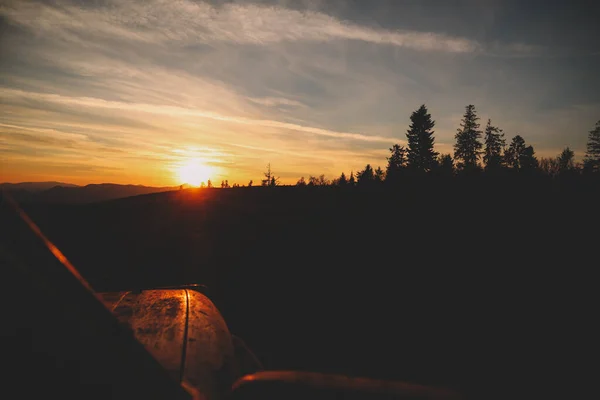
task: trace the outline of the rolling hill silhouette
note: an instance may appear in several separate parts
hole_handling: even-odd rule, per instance
[[[58,182],[25,182],[23,183],[4,183],[0,184],[0,189],[7,191],[19,202],[32,202],[55,203],[74,204],[91,203],[110,200],[146,194],[179,190],[181,186],[165,187],[153,187],[138,185],[124,185],[108,183],[98,184],[91,184],[84,186],[79,186],[71,184]]]

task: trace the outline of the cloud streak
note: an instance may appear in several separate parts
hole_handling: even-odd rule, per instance
[[[256,119],[224,115],[213,112],[167,105],[158,105],[139,103],[129,103],[86,97],[70,97],[53,94],[29,92],[16,89],[0,89],[0,97],[7,100],[22,99],[31,99],[81,107],[102,108],[133,112],[137,112],[176,117],[195,117],[239,124],[274,128],[335,138],[371,142],[383,142],[387,143],[394,142],[394,138],[345,132],[341,132],[325,129],[272,120]]]
[[[270,107],[284,106],[295,107],[307,107],[302,102],[297,101],[284,98],[272,97],[267,97],[263,98],[248,98],[251,102],[265,106]]]
[[[218,7],[205,3],[186,0],[171,1],[161,0],[150,1],[108,2],[107,6],[90,9],[67,7],[68,3],[59,2],[59,7],[18,2],[0,7],[0,13],[15,23],[45,35],[54,35],[68,41],[80,41],[82,37],[93,35],[108,39],[158,44],[194,45],[200,43],[214,43],[218,42],[241,44],[266,45],[283,42],[328,42],[338,40],[349,40],[388,45],[422,51],[432,51],[456,53],[466,53],[478,50],[480,45],[472,40],[444,35],[439,33],[380,29],[358,25],[320,12],[292,10],[276,6],[262,6],[250,4],[228,4]]]

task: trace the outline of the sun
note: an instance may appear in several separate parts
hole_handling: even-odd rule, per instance
[[[177,170],[177,174],[180,182],[183,184],[188,184],[194,186],[200,186],[203,182],[206,183],[210,178],[211,172],[212,174],[212,169],[206,165],[199,159],[189,159],[179,166]]]

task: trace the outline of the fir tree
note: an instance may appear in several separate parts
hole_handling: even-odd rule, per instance
[[[406,153],[408,167],[413,170],[427,172],[432,170],[436,162],[437,153],[433,149],[434,145],[433,128],[435,124],[425,105],[421,105],[419,109],[413,112],[410,117],[411,121],[407,134],[408,147]]]
[[[491,125],[491,119],[488,119],[485,131],[485,137],[484,139],[485,147],[483,159],[486,170],[495,170],[502,166],[502,152],[505,146],[504,132],[496,126]]]
[[[458,130],[455,136],[456,142],[454,146],[454,159],[458,161],[458,168],[464,170],[474,170],[478,168],[478,162],[480,155],[482,144],[480,140],[481,136],[480,126],[474,105],[468,105]]]
[[[505,164],[509,167],[515,170],[519,170],[521,167],[520,161],[526,147],[524,139],[520,135],[516,135],[511,141],[509,147],[506,151],[504,155]]]
[[[397,184],[400,179],[402,172],[405,168],[406,164],[406,151],[403,146],[396,144],[389,150],[391,154],[387,159],[388,163],[386,170],[386,182]]]

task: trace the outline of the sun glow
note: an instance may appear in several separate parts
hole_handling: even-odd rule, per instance
[[[202,183],[206,183],[210,178],[213,171],[210,167],[206,165],[199,159],[189,159],[178,167],[177,172],[178,178],[181,184],[188,184],[194,186],[201,186]]]

